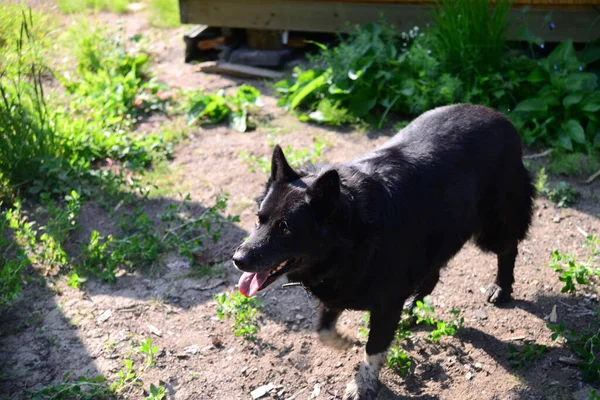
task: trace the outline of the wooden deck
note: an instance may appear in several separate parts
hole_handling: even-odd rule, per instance
[[[361,25],[382,20],[395,25],[401,30],[408,30],[416,25],[422,27],[431,21],[430,10],[435,1],[380,0],[196,0],[179,0],[182,23],[201,24],[218,27],[319,32],[348,32],[357,24]],[[591,6],[600,7],[600,0],[514,0],[515,12],[525,5],[532,5],[524,17],[528,27],[535,35],[542,37],[546,41],[555,42],[571,39],[577,42],[588,42],[600,36],[600,13]],[[556,27],[551,31],[543,19],[552,10],[552,21]],[[518,39],[517,30],[517,23],[511,25],[509,39]]]

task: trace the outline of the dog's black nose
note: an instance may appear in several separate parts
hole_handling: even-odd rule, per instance
[[[244,268],[248,263],[248,256],[245,252],[240,249],[238,249],[234,254],[232,258],[235,267],[241,270],[245,269]]]

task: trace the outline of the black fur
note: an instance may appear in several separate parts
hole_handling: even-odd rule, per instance
[[[488,300],[498,302],[510,300],[517,245],[526,235],[531,221],[534,191],[530,178],[522,163],[521,141],[517,131],[505,116],[489,108],[471,105],[453,105],[432,110],[419,117],[380,148],[346,164],[310,165],[297,172],[290,168],[280,148],[276,147],[273,154],[272,173],[260,202],[258,227],[236,252],[234,261],[239,270],[255,272],[269,270],[289,259],[282,271],[290,281],[300,282],[323,303],[319,329],[331,329],[339,313],[345,309],[369,310],[371,314],[371,330],[366,350],[368,356],[385,351],[393,338],[405,302],[412,294],[421,299],[433,290],[439,278],[439,271],[471,237],[482,250],[495,253],[498,258],[497,280],[490,288]]]

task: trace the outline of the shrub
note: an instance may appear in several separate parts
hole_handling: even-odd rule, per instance
[[[585,64],[578,59],[571,40],[557,46],[548,57],[539,61],[538,66],[528,75],[527,80],[538,88],[534,96],[520,101],[509,115],[521,132],[527,145],[539,144],[552,146],[567,151],[600,149],[600,94],[596,74],[585,71]]]

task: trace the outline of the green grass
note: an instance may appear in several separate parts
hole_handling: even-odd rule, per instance
[[[580,152],[572,153],[557,152],[550,157],[550,163],[548,166],[548,171],[553,174],[569,175],[588,174],[592,174],[600,169],[600,152],[594,151],[589,154]]]
[[[127,11],[127,7],[130,2],[129,0],[58,0],[58,8],[61,12],[69,14],[70,13],[78,13],[90,9],[115,12],[116,13],[124,13]]]
[[[433,50],[439,55],[445,71],[457,74],[467,78],[488,73],[489,69],[493,70],[499,67],[506,48],[506,22],[512,6],[512,0],[499,0],[494,6],[487,0],[437,0],[433,15],[435,24],[431,31],[434,37],[431,43]]]
[[[305,148],[295,149],[289,144],[284,150],[285,156],[290,165],[294,168],[297,168],[309,162],[314,163],[318,161],[322,161],[323,151],[327,145],[321,138],[315,138],[312,149]],[[239,153],[239,157],[248,165],[250,172],[254,172],[258,169],[267,174],[269,174],[271,170],[271,162],[270,157],[264,156],[257,156],[244,150]],[[269,147],[274,147],[276,143],[271,137],[268,142]]]
[[[180,21],[179,2],[176,0],[150,0],[150,23],[154,26],[162,28],[176,27],[180,25]]]

